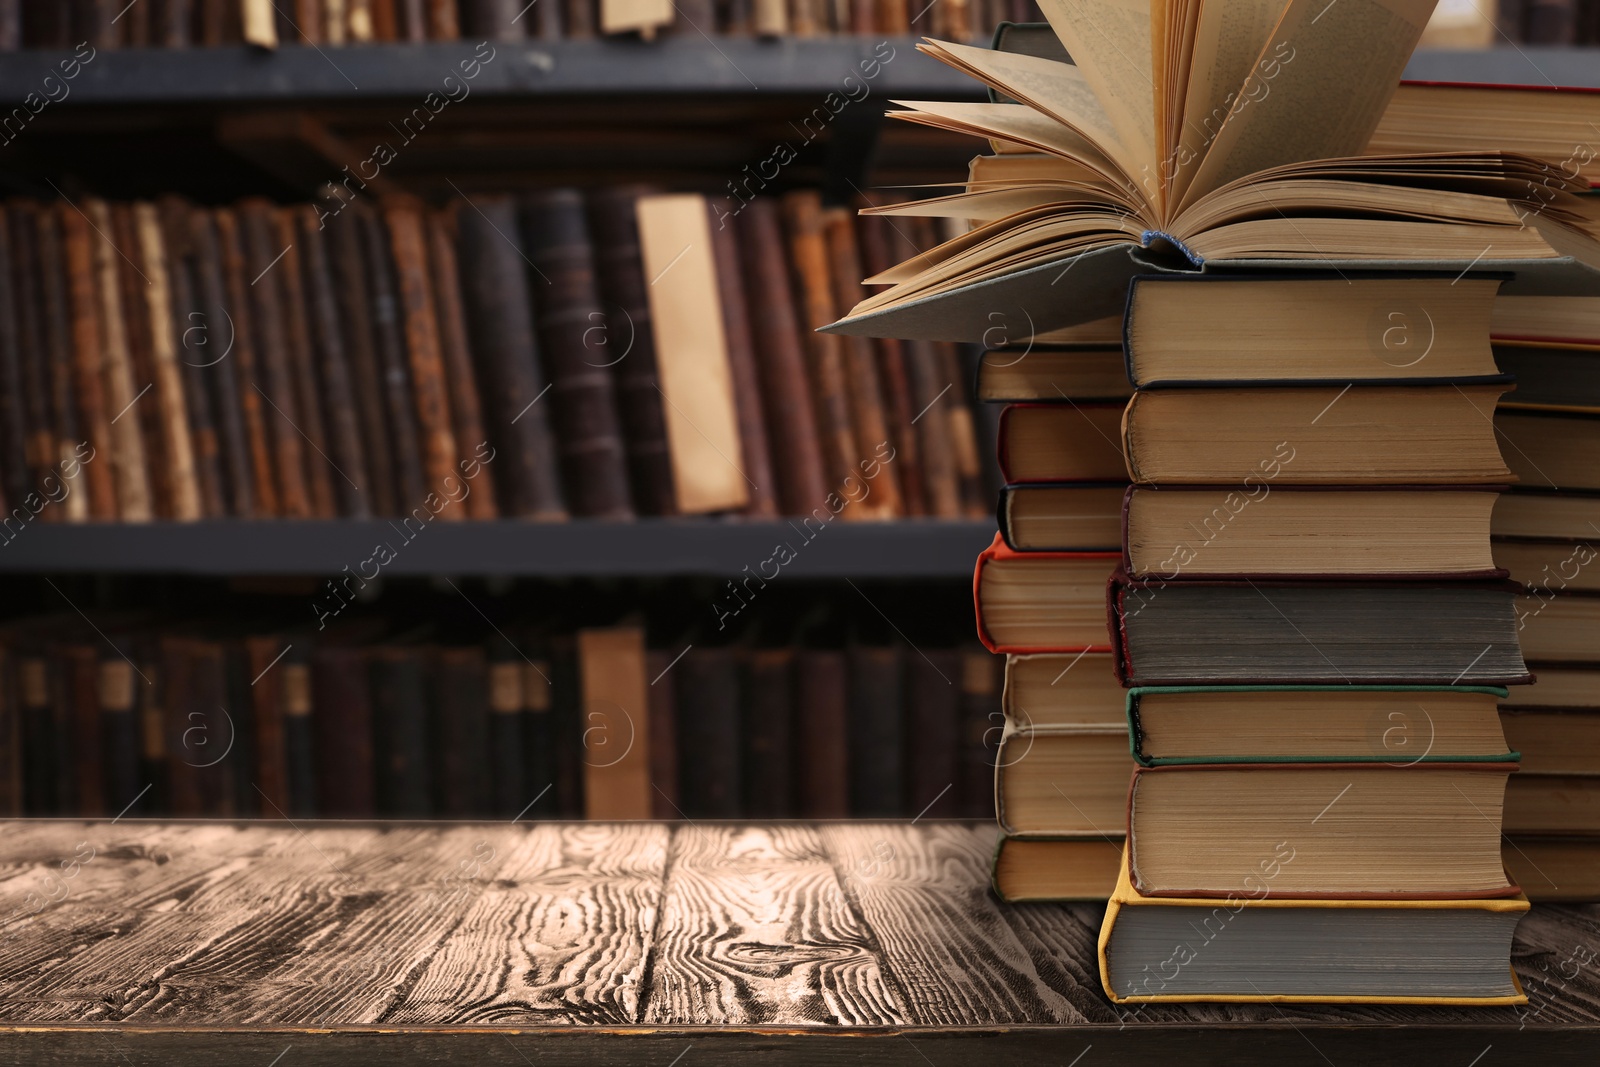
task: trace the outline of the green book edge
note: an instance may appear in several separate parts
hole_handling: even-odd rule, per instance
[[[1504,700],[1509,694],[1505,688],[1485,686],[1303,685],[1217,685],[1213,686],[1146,686],[1129,688],[1125,701],[1125,712],[1128,720],[1130,753],[1135,762],[1144,767],[1220,764],[1325,763],[1396,763],[1394,759],[1380,755],[1366,756],[1226,756],[1202,757],[1149,757],[1141,753],[1141,729],[1138,714],[1139,702],[1144,693],[1255,692],[1443,692],[1488,694]],[[1520,762],[1520,752],[1512,751],[1490,755],[1425,756],[1413,762],[1452,763]]]

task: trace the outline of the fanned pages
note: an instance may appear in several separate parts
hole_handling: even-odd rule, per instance
[[[1562,106],[1536,111],[1518,127],[1539,132],[1514,139],[1520,151],[1500,150],[1482,136],[1439,132],[1419,117],[1417,90],[1398,96],[1409,119],[1384,122],[1435,0],[1051,0],[1040,5],[1057,39],[1002,51],[928,40],[922,52],[983,82],[994,102],[898,102],[897,119],[985,139],[992,153],[976,159],[963,183],[938,190],[936,196],[872,211],[961,220],[960,235],[866,281],[886,287],[862,301],[829,331],[976,342],[997,323],[1034,337],[1121,312],[1121,295],[1134,274],[1239,268],[1473,270],[1509,272],[1508,295],[1600,293],[1600,212],[1580,193],[1587,191],[1586,174],[1552,157],[1556,145],[1583,144],[1592,136],[1589,111],[1565,98],[1573,94],[1521,94],[1529,99],[1496,97],[1498,129],[1532,107],[1531,96],[1561,97]]]

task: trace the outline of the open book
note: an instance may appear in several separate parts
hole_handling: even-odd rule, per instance
[[[930,40],[920,50],[988,84],[1001,103],[905,103],[895,118],[990,139],[994,153],[974,160],[967,183],[944,196],[869,211],[968,220],[970,231],[871,279],[890,287],[866,299],[833,331],[934,339],[979,339],[1002,319],[1011,332],[1044,332],[1120,312],[1131,275],[1175,270],[1396,268],[1461,272],[1469,268],[1511,272],[1506,293],[1600,293],[1600,204],[1571,169],[1524,154],[1476,150],[1367,153],[1435,0],[1043,0],[1040,5],[1074,63]]]

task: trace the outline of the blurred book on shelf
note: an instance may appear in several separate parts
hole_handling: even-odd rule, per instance
[[[980,465],[966,356],[953,344],[841,341],[812,332],[853,299],[860,260],[931,245],[933,228],[854,216],[805,190],[732,202],[625,187],[480,195],[435,206],[401,193],[377,196],[340,187],[319,203],[281,206],[257,197],[210,208],[173,196],[149,203],[7,201],[0,216],[0,374],[0,505],[20,522],[189,520],[227,518],[608,519],[691,514],[966,519],[990,514],[995,488]]]
[[[0,6],[0,50],[69,48],[83,40],[97,50],[158,47],[177,48],[248,44],[269,50],[283,45],[346,46],[469,39],[505,42],[579,40],[605,36],[656,38],[725,36],[796,37],[930,34],[946,38],[987,39],[999,23],[1043,20],[1034,0],[950,0],[924,7],[902,0],[613,0],[326,0],[272,3],[267,0],[144,0],[118,12],[119,3],[15,0]]]
[[[706,581],[624,593],[598,584],[524,586],[496,596],[470,585],[458,592],[394,587],[369,604],[369,582],[348,572],[306,596],[234,594],[182,609],[69,609],[0,622],[0,815],[235,817],[584,818],[593,819],[943,817],[983,814],[992,805],[995,677],[970,678],[969,657],[990,662],[963,633],[960,590],[770,588],[756,576],[718,590]],[[907,629],[857,618],[866,594]],[[756,608],[731,616],[723,601]]]

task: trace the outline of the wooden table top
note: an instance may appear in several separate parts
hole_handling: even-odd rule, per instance
[[[319,1063],[619,1064],[697,1067],[765,1054],[765,1063],[1022,1064],[1093,1067],[1182,1056],[1173,1064],[1439,1064],[1600,1063],[1600,907],[1539,906],[1520,924],[1514,956],[1532,1003],[1526,1008],[1468,1008],[1181,1005],[1117,1010],[1102,995],[1094,960],[1100,905],[1001,905],[986,890],[995,828],[965,823],[411,824],[18,820],[0,823],[0,1064],[251,1064],[280,1067]]]

